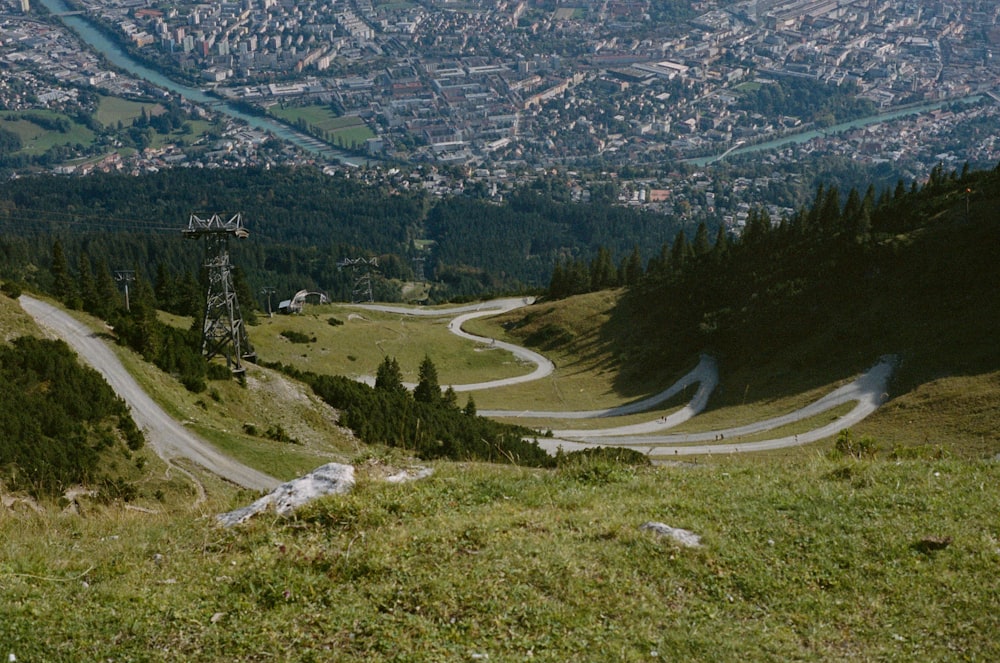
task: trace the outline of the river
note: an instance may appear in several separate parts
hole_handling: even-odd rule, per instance
[[[946,100],[902,108],[829,126],[822,129],[811,130],[784,136],[764,142],[735,148],[731,147],[719,154],[683,160],[681,162],[700,167],[709,165],[726,157],[774,149],[790,144],[800,144],[821,136],[827,136],[849,130],[883,122],[905,116],[921,114],[954,103],[975,103],[983,98],[980,94],[962,98]]]
[[[110,62],[121,69],[156,86],[178,94],[191,101],[209,106],[214,110],[242,121],[256,128],[267,131],[316,156],[353,165],[365,163],[364,159],[359,159],[296,130],[271,118],[249,114],[224,101],[201,90],[175,81],[137,60],[123,50],[121,46],[110,39],[97,27],[82,15],[64,15],[75,10],[62,0],[37,0],[94,50],[100,53]]]

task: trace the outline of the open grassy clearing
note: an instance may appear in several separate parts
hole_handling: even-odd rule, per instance
[[[19,152],[31,155],[40,155],[55,146],[83,144],[88,145],[94,141],[94,133],[88,128],[75,122],[66,115],[44,110],[33,110],[31,111],[0,111],[0,127],[19,135],[23,145]],[[36,116],[49,120],[63,119],[69,121],[69,128],[65,133],[44,128],[26,119],[20,119],[24,115]]]
[[[426,318],[327,305],[307,307],[303,315],[262,317],[259,324],[248,328],[248,333],[261,361],[270,362],[276,361],[319,373],[352,377],[373,376],[385,356],[395,357],[400,364],[405,382],[417,382],[420,363],[426,354],[434,362],[442,385],[472,383],[529,373],[534,367],[522,364],[508,352],[459,338],[446,329],[451,317]],[[280,334],[289,330],[317,340],[309,343],[293,343]],[[331,325],[328,321],[331,317],[341,321],[342,325]]]
[[[120,122],[127,127],[132,121],[142,116],[143,111],[152,116],[165,112],[165,108],[160,103],[134,101],[118,97],[101,95],[99,104],[94,116],[104,127],[115,126]]]
[[[565,418],[505,417],[497,419],[507,422],[525,426],[543,431],[557,429],[574,429],[589,430],[631,425],[648,422],[672,414],[685,404],[690,398],[689,394],[681,393],[658,407],[636,414],[621,416],[579,419]]]
[[[21,336],[31,336],[44,337],[43,333],[31,317],[25,313],[16,300],[0,294],[0,336],[3,342],[8,342]]]
[[[366,140],[375,136],[360,117],[354,116],[338,116],[326,105],[314,105],[302,106],[270,107],[268,112],[273,116],[287,123],[297,126],[301,123],[305,123],[316,135],[333,144],[349,147],[362,144]]]
[[[203,506],[151,514],[95,505],[86,516],[13,512],[0,521],[0,642],[20,660],[330,660],[582,660],[993,660],[1000,654],[1000,593],[987,578],[1000,559],[1000,534],[996,521],[1000,464],[957,460],[870,462],[817,458],[767,466],[739,459],[717,459],[714,465],[603,471],[596,465],[552,471],[442,463],[432,478],[400,487],[361,479],[353,494],[323,499],[288,520],[263,519],[231,530],[219,530],[208,516],[246,502],[249,496],[211,490]],[[638,528],[650,519],[689,529],[703,536],[703,548],[685,549]]]
[[[352,126],[352,127],[331,131],[326,137],[328,141],[336,145],[347,148],[356,148],[363,147],[364,143],[370,138],[376,137],[374,133],[366,126]]]

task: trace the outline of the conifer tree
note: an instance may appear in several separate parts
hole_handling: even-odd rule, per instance
[[[638,246],[635,245],[632,252],[623,265],[622,276],[621,283],[626,286],[632,286],[639,282],[642,276],[643,272],[641,254]]]
[[[76,289],[66,256],[61,242],[57,239],[53,244],[50,270],[53,281],[53,295],[64,303],[73,308],[73,303],[76,298]]]
[[[100,302],[95,279],[89,258],[86,250],[80,252],[78,269],[79,273],[79,288],[83,310],[96,315],[100,315]]]
[[[429,356],[425,356],[420,365],[418,383],[414,391],[414,399],[419,402],[430,403],[438,403],[442,400],[442,396],[436,368]]]
[[[704,256],[711,252],[712,247],[709,238],[709,234],[707,226],[705,222],[701,222],[698,226],[694,238],[692,246],[694,255],[698,257]]]
[[[377,390],[400,393],[405,393],[405,388],[402,381],[402,375],[400,367],[395,357],[386,356],[377,368],[376,377],[374,388]]]

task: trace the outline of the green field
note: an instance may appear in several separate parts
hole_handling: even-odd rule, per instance
[[[358,116],[338,116],[327,105],[289,106],[288,107],[273,106],[268,110],[271,115],[291,125],[306,129],[312,134],[332,144],[345,147],[359,146],[375,135]]]
[[[10,131],[19,135],[23,143],[22,152],[31,155],[41,155],[54,146],[79,144],[88,145],[94,141],[94,133],[88,128],[77,123],[65,115],[45,110],[32,110],[30,111],[0,111],[0,128]],[[50,120],[61,119],[69,121],[69,129],[66,133],[47,129],[27,119],[19,119],[26,115]]]
[[[149,102],[139,102],[116,97],[101,96],[94,118],[104,126],[109,127],[117,126],[119,122],[126,126],[130,125],[134,119],[141,117],[144,108],[149,115],[158,115],[166,110],[161,104]]]

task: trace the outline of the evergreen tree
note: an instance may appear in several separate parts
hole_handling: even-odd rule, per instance
[[[628,286],[632,286],[638,283],[643,274],[641,254],[638,245],[635,245],[632,252],[623,265],[621,284]]]
[[[683,231],[679,230],[671,247],[670,259],[669,263],[675,271],[682,271],[691,255],[691,248],[686,236]]]
[[[596,291],[616,286],[616,271],[614,267],[610,253],[607,248],[601,246],[598,250],[598,254],[591,263],[589,271],[589,291]]]
[[[694,255],[698,257],[704,256],[710,253],[712,248],[709,238],[709,234],[707,226],[705,222],[701,222],[696,231],[692,246]]]
[[[742,243],[747,246],[758,246],[764,243],[771,231],[771,222],[769,214],[766,209],[762,210],[752,209],[749,214],[742,237]]]
[[[713,255],[718,259],[722,259],[728,254],[729,248],[728,234],[724,226],[720,226],[715,239],[712,250]]]
[[[63,247],[61,242],[57,239],[53,244],[52,249],[50,270],[53,282],[52,291],[54,296],[71,308],[78,308],[73,305],[77,298],[76,288]]]
[[[81,251],[79,258],[79,288],[83,310],[95,315],[101,315],[101,310],[100,299],[98,293],[97,286],[87,251]]]
[[[457,394],[453,387],[450,384],[444,391],[442,399],[443,403],[451,409],[458,409],[457,401]]]
[[[405,393],[405,388],[403,384],[401,369],[395,357],[386,356],[377,368],[375,384],[374,386],[376,390],[381,390],[390,392]]]
[[[123,301],[119,292],[116,284],[106,261],[105,260],[97,271],[95,282],[95,288],[97,299],[97,304],[95,312],[97,315],[107,320],[111,317],[113,312],[123,307]]]
[[[414,391],[414,399],[419,402],[428,403],[432,404],[441,402],[442,398],[436,367],[426,354],[419,367],[419,376],[418,383]]]

